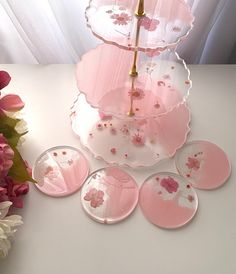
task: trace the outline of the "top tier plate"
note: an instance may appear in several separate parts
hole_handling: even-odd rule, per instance
[[[171,47],[174,47],[189,34],[193,26],[194,18],[188,5],[184,0],[148,0],[144,1],[145,9],[145,16],[141,18],[139,23],[141,26],[140,31],[139,46],[135,47],[135,42],[137,27],[137,16],[135,16],[138,0],[91,0],[89,6],[86,10],[86,16],[88,24],[95,36],[107,43],[110,43],[125,49],[146,51],[147,50],[164,50]]]

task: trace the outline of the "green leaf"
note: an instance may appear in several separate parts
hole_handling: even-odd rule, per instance
[[[0,124],[3,125],[7,125],[14,128],[17,124],[17,123],[21,121],[20,119],[16,119],[8,117],[9,116],[3,115],[5,116],[0,116],[0,122],[1,122]]]
[[[0,116],[0,131],[8,141],[9,145],[12,147],[16,147],[17,143],[18,145],[19,139],[26,133],[20,134],[15,130],[15,126],[22,120],[16,119],[14,119],[7,116]]]
[[[12,147],[12,148],[14,152],[13,166],[11,168],[8,174],[11,177],[18,182],[23,183],[24,183],[27,181],[29,181],[33,183],[36,183],[36,181],[32,179],[27,170],[26,167],[25,163],[20,154],[16,148]]]

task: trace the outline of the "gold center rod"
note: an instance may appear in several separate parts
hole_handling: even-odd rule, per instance
[[[132,88],[130,96],[131,98],[130,109],[128,113],[128,116],[133,117],[135,114],[133,110],[133,96],[132,94],[134,90],[134,83],[135,79],[138,75],[137,66],[138,50],[140,33],[140,19],[144,16],[145,16],[144,4],[144,0],[139,0],[136,12],[135,13],[138,19],[137,22],[137,27],[135,43],[135,47],[133,64],[131,69],[129,73],[132,78]]]

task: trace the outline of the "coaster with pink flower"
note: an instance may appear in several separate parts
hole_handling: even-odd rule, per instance
[[[139,193],[137,184],[131,176],[122,170],[116,167],[108,167],[96,171],[89,176],[86,181],[82,189],[81,194],[81,200],[82,206],[86,213],[94,220],[101,223],[107,224],[111,224],[119,222],[123,220],[129,216],[134,210],[137,204],[138,200],[138,195]]]
[[[221,148],[214,144],[207,141],[195,141],[187,144],[181,149],[177,153],[175,159],[177,169],[179,173],[183,176],[190,182],[192,186],[196,188],[209,190],[217,188],[223,185],[227,180],[230,176],[231,172],[231,165],[229,160],[225,152]]]
[[[50,149],[44,152],[36,161],[33,168],[33,177],[37,182],[36,186],[39,190],[48,195],[54,197],[59,197],[66,196],[70,195],[79,190],[87,177],[89,173],[89,165],[87,160],[83,154],[78,150],[72,147],[66,146],[58,146]]]
[[[140,190],[139,204],[144,215],[150,222],[159,227],[163,228],[172,229],[179,228],[185,225],[191,221],[195,215],[197,211],[198,205],[198,199],[197,195],[195,191],[189,183],[184,178],[179,175],[172,173],[164,172],[162,173],[154,174],[145,181],[142,186]]]

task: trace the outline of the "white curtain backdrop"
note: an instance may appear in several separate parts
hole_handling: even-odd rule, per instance
[[[101,42],[94,37],[86,26],[84,15],[84,10],[88,4],[88,0],[0,0],[0,63],[40,63],[44,64],[53,63],[75,63],[80,59],[81,55]],[[188,63],[227,63],[236,44],[236,0],[187,0],[192,7],[196,19],[194,28],[187,40],[182,43],[178,48],[179,53],[185,58]]]

